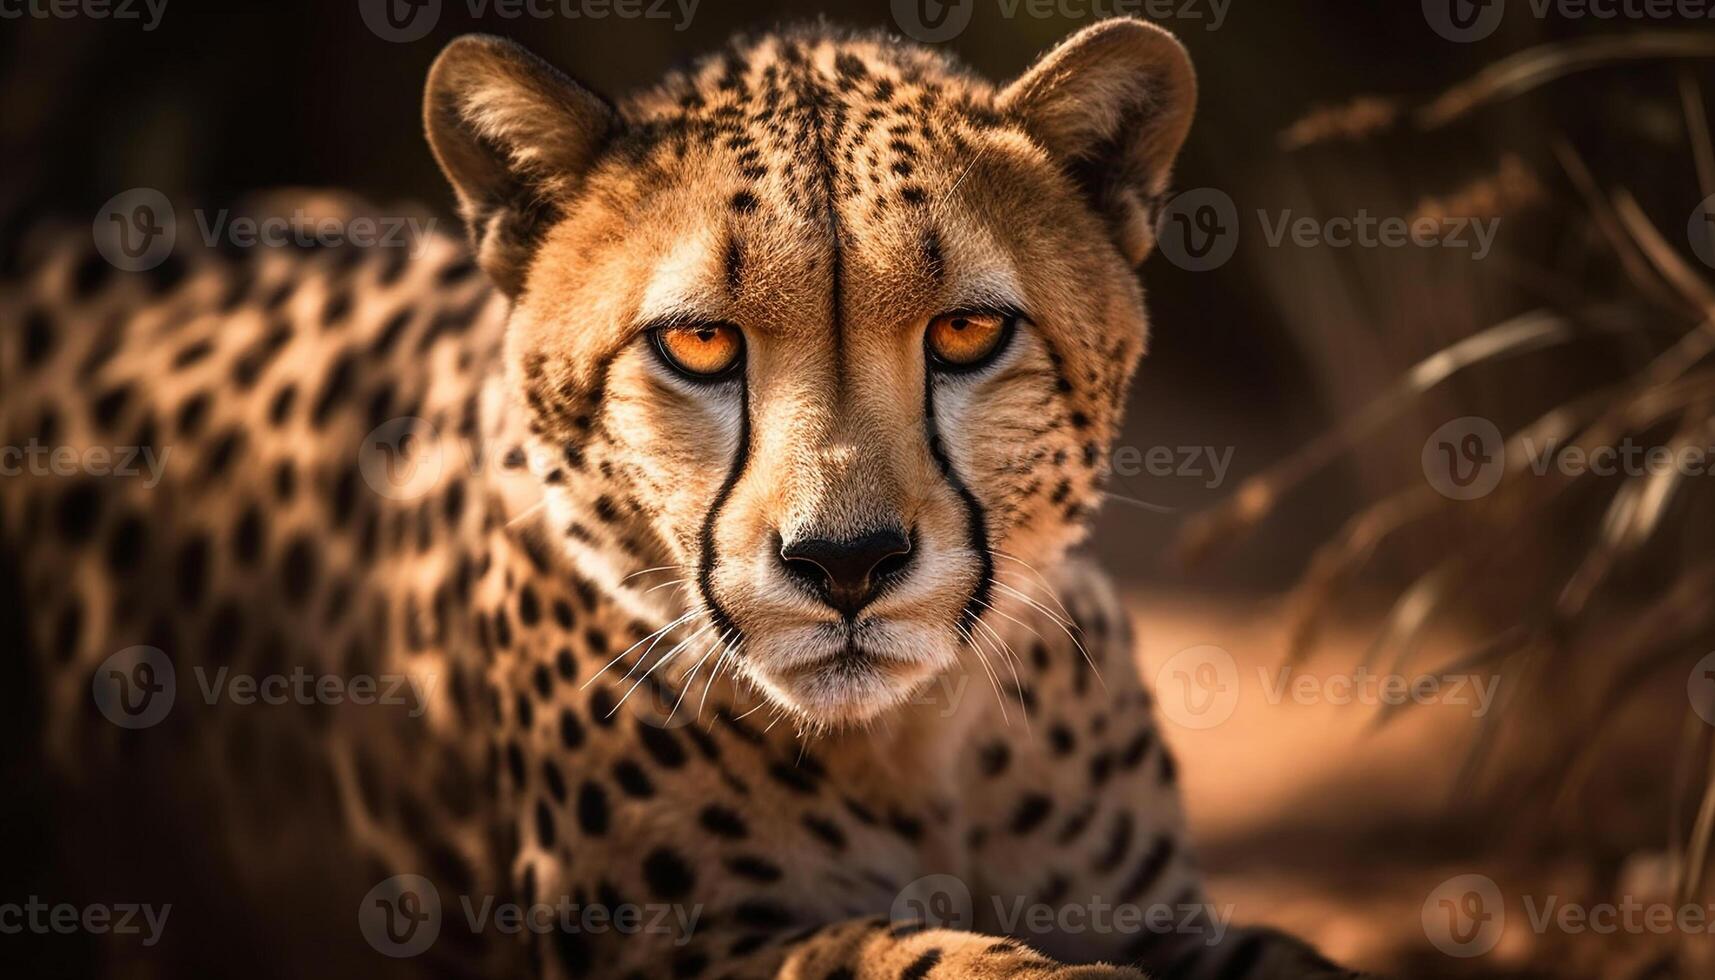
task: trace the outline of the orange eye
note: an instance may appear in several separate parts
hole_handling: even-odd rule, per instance
[[[742,334],[737,327],[723,322],[664,327],[653,332],[657,349],[670,365],[693,380],[712,380],[725,375],[739,363],[744,349]]]
[[[939,315],[930,322],[926,336],[926,344],[931,355],[945,367],[956,369],[973,368],[980,365],[998,351],[1010,331],[1013,319],[1005,314],[982,312],[957,312]]]

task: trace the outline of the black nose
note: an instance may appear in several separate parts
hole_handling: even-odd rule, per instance
[[[814,538],[782,544],[781,557],[788,574],[810,586],[830,605],[849,618],[877,596],[886,583],[898,576],[907,566],[912,548],[910,539],[902,530],[885,529],[842,541]]]

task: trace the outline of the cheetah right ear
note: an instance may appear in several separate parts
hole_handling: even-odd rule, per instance
[[[1170,33],[1140,19],[1114,18],[1089,26],[1061,43],[999,94],[999,108],[1018,121],[1081,186],[1092,204],[1108,221],[1113,239],[1126,259],[1136,266],[1155,245],[1155,207],[1167,190],[1171,167],[1189,131],[1196,103],[1196,78],[1185,49]]]
[[[437,58],[428,75],[424,103],[425,131],[434,155],[453,186],[480,264],[503,293],[517,296],[539,236],[572,199],[603,147],[619,126],[613,106],[513,42],[486,35],[466,35],[451,42]]]

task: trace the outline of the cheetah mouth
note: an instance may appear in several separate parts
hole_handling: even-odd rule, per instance
[[[755,636],[756,651],[745,659],[754,677],[775,701],[800,715],[826,722],[863,722],[905,701],[958,656],[947,631],[916,620],[875,617],[851,623],[816,623]]]

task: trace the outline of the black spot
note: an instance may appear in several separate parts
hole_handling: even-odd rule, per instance
[[[55,341],[52,322],[46,313],[39,308],[33,308],[25,315],[23,354],[25,368],[32,368],[43,362],[54,347]]]
[[[559,769],[551,760],[543,760],[542,771],[544,781],[555,800],[561,803],[565,802],[567,789],[564,778]]]
[[[1021,801],[1011,820],[1011,831],[1016,834],[1028,833],[1038,827],[1048,817],[1052,810],[1052,802],[1048,797],[1037,793],[1028,793]]]
[[[60,498],[56,511],[56,522],[61,537],[66,543],[75,545],[86,543],[93,535],[100,518],[104,499],[96,484],[89,482],[82,482],[75,485]]]
[[[200,605],[206,589],[210,546],[207,538],[199,534],[192,537],[181,546],[176,563],[176,576],[181,606],[188,611],[193,611]]]
[[[631,760],[622,758],[613,765],[613,775],[621,790],[632,797],[643,799],[654,795],[654,787],[643,769]]]
[[[591,720],[597,725],[603,727],[611,727],[614,722],[613,716],[616,706],[611,693],[604,687],[598,686],[592,690],[589,700],[589,704]]]
[[[598,657],[605,655],[610,650],[608,638],[604,632],[593,627],[585,631],[585,642],[591,653]]]
[[[540,621],[540,603],[536,593],[530,586],[526,585],[521,588],[518,599],[518,613],[521,624],[527,628],[535,626]]]
[[[556,655],[555,662],[557,672],[564,681],[571,682],[577,678],[577,669],[576,662],[569,648],[562,646]]]
[[[910,841],[916,842],[922,839],[924,831],[922,822],[908,815],[895,811],[889,815],[889,824],[896,833]]]
[[[708,965],[708,958],[706,954],[693,949],[686,949],[675,954],[672,965],[673,977],[677,980],[694,980],[701,975]]]
[[[709,805],[700,812],[700,823],[705,829],[718,836],[730,839],[742,839],[748,835],[748,828],[738,813],[718,805]]]
[[[560,737],[563,747],[570,749],[578,748],[583,742],[585,737],[583,725],[575,713],[570,708],[560,710]]]
[[[506,748],[506,759],[509,772],[515,784],[523,784],[525,776],[525,765],[522,750],[517,742],[510,742]]]
[[[53,652],[58,660],[67,661],[75,657],[79,649],[82,636],[84,614],[81,600],[74,595],[60,614],[53,635]]]
[[[1142,761],[1147,754],[1154,740],[1153,732],[1146,729],[1134,737],[1124,750],[1120,760],[1120,764],[1126,771],[1134,770]]]
[[[553,814],[546,801],[538,800],[535,811],[535,818],[537,835],[540,846],[546,850],[551,850],[555,844],[556,830]]]
[[[1092,866],[1092,870],[1099,872],[1115,867],[1125,856],[1129,848],[1133,834],[1133,824],[1129,813],[1122,810],[1116,813],[1107,848]]]
[[[117,422],[129,401],[131,393],[129,385],[118,385],[98,396],[92,406],[93,419],[101,429],[111,431]]]
[[[836,850],[842,850],[846,845],[846,837],[843,831],[836,823],[812,814],[806,814],[801,818],[803,826],[815,836]]]
[[[370,355],[378,357],[385,356],[395,345],[411,320],[412,308],[406,307],[391,316],[378,333],[370,348]]]
[[[984,747],[979,753],[978,762],[983,775],[991,778],[1000,775],[1007,769],[1010,759],[1010,751],[1006,743],[996,742]]]
[[[1065,725],[1057,723],[1050,728],[1049,735],[1051,749],[1056,755],[1063,756],[1070,754],[1075,748],[1076,741],[1072,733]]]
[[[314,587],[319,567],[319,555],[315,544],[308,535],[300,535],[292,540],[285,551],[281,570],[283,593],[288,602],[295,606],[302,605]]]
[[[1174,846],[1172,839],[1165,835],[1157,837],[1155,843],[1139,864],[1123,887],[1121,894],[1124,901],[1131,902],[1143,897],[1158,878],[1173,854]]]
[[[924,980],[932,969],[940,962],[943,953],[938,949],[931,949],[926,951],[910,964],[906,968],[900,975],[900,980]]]
[[[1089,764],[1089,776],[1093,787],[1099,788],[1110,778],[1113,767],[1113,757],[1110,751],[1102,751],[1091,758]]]
[[[352,294],[346,290],[341,290],[329,296],[322,311],[322,323],[324,328],[331,328],[337,325],[350,311],[352,304]]]
[[[294,498],[297,486],[297,472],[292,460],[284,459],[277,464],[275,470],[275,489],[276,497],[282,502],[289,502]]]
[[[171,365],[174,370],[180,370],[206,359],[213,350],[213,345],[209,340],[203,339],[189,344],[177,352]]]
[[[609,808],[606,790],[598,783],[586,780],[580,788],[577,805],[577,815],[580,827],[586,835],[600,836],[606,833],[609,822]]]
[[[209,448],[203,460],[202,474],[203,480],[215,480],[223,475],[244,443],[245,436],[243,431],[235,427],[224,431]]]
[[[783,907],[775,903],[756,899],[749,899],[740,902],[734,912],[736,920],[744,927],[770,931],[782,931],[795,923],[795,917]]]
[[[645,857],[642,867],[644,878],[651,892],[658,897],[672,899],[681,897],[690,892],[695,883],[695,876],[685,859],[670,848],[658,847]]]
[[[109,567],[115,574],[122,574],[134,568],[141,558],[145,548],[147,530],[141,518],[135,514],[127,514],[119,520],[113,529],[108,542],[107,557]]]
[[[728,870],[740,877],[761,882],[772,882],[780,880],[784,876],[779,866],[763,858],[749,855],[737,855],[728,859],[725,863]]]
[[[318,427],[324,426],[334,411],[350,398],[355,381],[356,357],[348,352],[344,354],[334,363],[313,406],[311,417],[312,423]]]
[[[673,769],[681,767],[686,762],[686,754],[683,747],[673,733],[665,729],[659,728],[640,720],[636,724],[636,732],[644,748],[656,762],[665,768]]]
[[[755,211],[759,203],[757,198],[750,190],[742,190],[733,194],[730,204],[733,210],[738,213],[747,214]]]
[[[801,768],[781,762],[774,762],[769,769],[770,775],[779,783],[800,794],[811,795],[817,791],[817,784],[810,773]]]

